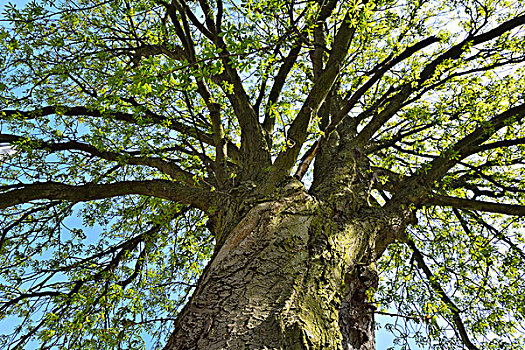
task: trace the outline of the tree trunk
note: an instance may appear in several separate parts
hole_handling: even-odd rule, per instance
[[[373,311],[367,301],[366,291],[376,286],[377,278],[373,268],[374,242],[377,231],[372,220],[365,219],[357,221],[339,209],[349,210],[351,203],[345,208],[336,208],[335,201],[324,203],[311,196],[302,187],[283,197],[258,203],[252,207],[229,233],[207,267],[188,305],[182,310],[165,350],[182,349],[374,349],[374,328]]]

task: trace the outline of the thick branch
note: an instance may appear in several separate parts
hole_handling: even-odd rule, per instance
[[[274,163],[270,180],[274,184],[279,183],[283,178],[287,176],[295,163],[307,135],[307,131],[311,120],[316,114],[330,91],[338,76],[344,60],[346,56],[356,28],[351,25],[350,15],[347,13],[335,37],[330,57],[324,71],[320,74],[319,78],[312,88],[301,109],[291,125],[288,133],[289,143],[288,148],[280,153]]]
[[[433,183],[433,181],[445,175],[447,171],[468,156],[486,149],[481,144],[487,140],[500,129],[509,124],[518,122],[525,117],[525,104],[521,104],[502,113],[485,122],[468,135],[443,151],[439,157],[423,166],[426,170],[420,177],[426,185]]]
[[[324,68],[324,58],[326,50],[326,39],[325,30],[326,20],[331,13],[334,9],[337,3],[337,1],[330,0],[332,1],[319,1],[319,3],[323,5],[320,10],[319,16],[316,18],[316,22],[314,27],[312,31],[313,37],[313,41],[312,43],[314,47],[310,52],[310,56],[312,63],[312,69],[314,77],[314,81],[318,80]]]
[[[420,75],[420,83],[426,80],[433,75],[438,65],[449,59],[458,59],[465,50],[467,45],[470,44],[475,45],[489,41],[496,38],[509,31],[521,25],[525,24],[525,15],[521,15],[505,22],[493,29],[485,33],[474,36],[470,36],[460,43],[454,46],[434,60],[434,61],[427,65]]]
[[[417,174],[403,183],[403,188],[393,198],[396,202],[422,204],[429,201],[430,190],[434,184],[435,181],[443,177],[449,170],[468,156],[484,150],[480,145],[488,139],[501,128],[512,123],[518,122],[525,117],[525,104],[522,104],[506,111],[485,122],[468,135],[446,149],[437,157],[421,166]],[[469,207],[464,207],[467,209],[474,209]]]
[[[287,76],[297,59],[301,49],[301,42],[299,41],[290,51],[288,55],[285,59],[278,72],[274,80],[274,83],[271,89],[268,97],[267,106],[265,112],[265,118],[263,124],[263,128],[269,135],[273,132],[275,120],[275,116],[270,112],[271,107],[278,101],[281,92],[286,80]]]
[[[350,112],[350,111],[364,94],[378,81],[383,77],[386,72],[399,63],[412,56],[412,55],[430,45],[439,41],[438,37],[431,36],[405,49],[401,54],[387,62],[380,64],[371,78],[350,96],[341,110],[334,119],[332,123],[335,126],[344,116]]]
[[[397,192],[400,189],[403,182],[404,176],[388,169],[377,167],[371,167],[372,172],[372,186],[374,189],[383,190],[393,193]]]
[[[127,195],[143,195],[166,199],[175,201],[193,206],[202,210],[206,210],[210,204],[211,194],[209,191],[179,184],[165,180],[145,180],[141,181],[125,181],[107,184],[66,185],[61,183],[51,182],[38,183],[23,185],[19,185],[20,188],[11,190],[0,194],[0,209],[2,209],[36,200],[48,199],[49,200],[63,200],[73,202],[80,202]]]
[[[438,66],[448,60],[455,60],[460,58],[460,57],[470,45],[474,45],[481,44],[496,38],[509,31],[521,25],[525,24],[525,15],[522,15],[505,22],[499,26],[485,33],[474,36],[470,36],[460,43],[453,46],[445,52],[429,63],[425,67],[422,71],[419,78],[413,87],[411,83],[407,83],[402,86],[399,93],[395,95],[385,109],[373,117],[369,123],[362,130],[357,137],[356,142],[357,145],[362,145],[368,141],[382,125],[383,125],[402,108],[404,102],[416,88],[420,87],[433,76],[436,71]]]
[[[295,177],[300,180],[301,180],[307,171],[311,163],[316,155],[320,145],[320,140],[317,141],[307,150],[303,156],[294,176]]]
[[[525,137],[513,139],[508,140],[504,140],[493,142],[479,146],[477,152],[479,152],[494,149],[503,147],[507,147],[525,144]]]
[[[187,56],[187,54],[182,47],[178,46],[173,46],[175,48],[169,49],[164,45],[142,45],[136,48],[122,49],[122,51],[127,52],[133,52],[132,57],[133,55],[132,62],[135,65],[137,65],[143,57],[147,57],[159,55],[164,55],[170,58],[175,60],[180,61],[184,60]]]
[[[243,155],[243,159],[248,169],[258,169],[269,166],[271,161],[269,152],[263,130],[258,120],[258,116],[250,101],[249,97],[244,87],[241,79],[230,58],[230,54],[228,48],[223,39],[215,28],[208,29],[200,22],[186,2],[181,1],[181,7],[180,12],[187,16],[193,26],[194,26],[205,36],[215,44],[217,48],[221,50],[221,60],[225,69],[223,73],[213,78],[229,83],[233,88],[233,93],[230,93],[228,89],[224,90],[234,110],[241,129],[241,148]],[[207,6],[205,1],[200,1],[201,5],[204,5],[204,15],[209,26],[214,27],[214,23],[210,9],[206,10]],[[225,87],[222,83],[218,85]]]
[[[497,213],[508,215],[514,215],[525,216],[525,206],[520,205],[497,203],[481,201],[441,195],[436,195],[436,194],[424,201],[423,205],[428,205],[449,206],[457,209],[470,210]]]

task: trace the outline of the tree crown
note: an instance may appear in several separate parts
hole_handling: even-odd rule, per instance
[[[167,331],[166,325],[186,299],[223,228],[217,222],[228,200],[255,191],[260,198],[271,194],[292,176],[311,184],[310,192],[326,201],[360,173],[367,192],[360,204],[361,208],[409,208],[418,218],[399,244],[387,240],[378,250],[383,279],[376,302],[412,319],[417,341],[440,348],[516,348],[524,344],[520,322],[525,317],[523,217],[525,213],[525,133],[521,126],[524,116],[525,4],[521,1],[460,0],[449,2],[415,0],[341,1],[246,1],[80,0],[76,1],[32,1],[23,7],[5,6],[0,33],[0,140],[5,152],[0,157],[1,258],[0,317],[21,317],[21,326],[1,341],[16,348],[35,338],[47,346],[86,347],[142,346],[141,332],[149,332],[161,342]],[[406,329],[392,328],[401,339],[407,339]],[[456,338],[446,332],[449,325],[456,330]],[[430,338],[422,337],[419,329],[425,329]],[[73,216],[83,220],[69,225]]]

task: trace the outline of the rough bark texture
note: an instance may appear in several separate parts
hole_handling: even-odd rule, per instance
[[[375,326],[374,313],[375,307],[368,302],[368,293],[376,289],[378,280],[376,271],[372,267],[366,266],[358,266],[351,275],[347,276],[347,290],[340,309],[339,317],[340,326],[343,338],[343,350],[352,350],[356,349],[363,350],[371,350],[375,349]]]
[[[186,349],[374,349],[374,328],[373,313],[367,302],[366,291],[377,283],[373,266],[374,239],[378,230],[371,218],[357,221],[341,214],[336,201],[324,202],[311,196],[301,186],[294,188],[285,195],[256,203],[228,234],[205,271],[191,300],[179,316],[175,329],[164,350]]]

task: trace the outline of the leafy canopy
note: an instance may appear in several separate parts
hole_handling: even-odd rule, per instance
[[[0,200],[0,318],[18,324],[12,333],[0,337],[0,345],[13,349],[36,340],[45,348],[145,348],[145,334],[162,344],[176,314],[186,300],[214,246],[215,238],[205,226],[220,208],[213,206],[214,199],[235,188],[261,185],[269,191],[291,174],[311,183],[313,158],[337,129],[359,154],[369,160],[372,175],[368,204],[374,206],[400,202],[417,212],[419,223],[411,226],[403,243],[391,243],[378,264],[382,280],[374,298],[379,311],[400,317],[388,325],[402,348],[409,348],[411,337],[424,346],[439,349],[515,349],[524,347],[525,287],[524,276],[525,134],[521,121],[524,117],[525,5],[523,1],[460,0],[278,1],[178,0],[32,1],[23,7],[6,4],[0,22]]]

